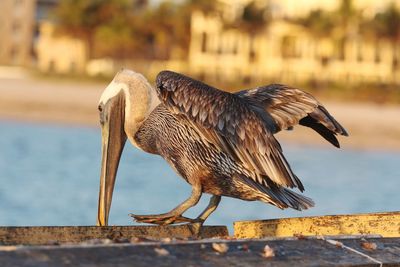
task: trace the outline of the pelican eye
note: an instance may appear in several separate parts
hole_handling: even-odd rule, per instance
[[[101,113],[103,110],[103,109],[102,105],[100,105],[99,104],[98,109]]]

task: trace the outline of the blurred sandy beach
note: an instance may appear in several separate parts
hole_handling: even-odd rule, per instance
[[[97,109],[97,104],[101,94],[107,84],[106,82],[77,81],[73,80],[42,79],[29,77],[23,78],[0,78],[0,120],[14,120],[26,122],[52,123],[74,125],[84,125],[96,128],[98,124]],[[400,106],[390,105],[381,105],[369,103],[345,103],[326,101],[319,99],[330,112],[350,133],[350,137],[339,139],[343,148],[351,148],[371,150],[400,150]],[[327,142],[308,129],[298,126],[292,131],[286,131],[278,134],[277,137],[280,141],[303,145],[330,146]],[[307,87],[302,89],[307,91]]]

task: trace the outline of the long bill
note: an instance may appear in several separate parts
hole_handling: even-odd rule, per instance
[[[100,182],[99,200],[98,203],[97,226],[108,226],[108,220],[112,199],[115,181],[120,159],[127,138],[124,129],[124,100],[122,96],[118,95],[107,104],[103,113],[101,116],[102,126],[102,158]]]

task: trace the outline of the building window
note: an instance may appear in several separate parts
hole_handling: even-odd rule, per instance
[[[296,49],[296,41],[295,37],[291,36],[284,36],[282,39],[281,45],[281,49],[282,57],[285,58],[294,58],[299,57],[298,51]]]
[[[17,64],[18,62],[19,51],[17,46],[14,45],[11,49],[10,51],[10,55],[11,61],[13,64]]]
[[[218,46],[217,54],[218,52],[218,54],[222,54],[223,50],[222,47],[222,43],[220,42]]]
[[[18,34],[21,29],[21,23],[20,25],[19,21],[14,21],[12,24],[12,31],[14,34]]]
[[[50,60],[48,64],[48,69],[47,71],[51,73],[54,73],[56,69],[55,66],[55,62],[54,60]]]
[[[204,31],[202,34],[201,46],[201,50],[202,52],[206,52],[207,50],[207,35]]]
[[[345,38],[342,38],[337,44],[337,58],[340,60],[345,60],[345,52],[346,42]]]
[[[360,42],[358,42],[357,47],[357,60],[358,62],[362,62],[363,60],[363,56],[362,43]]]
[[[320,59],[321,64],[324,68],[325,67],[329,64],[329,59],[330,61],[329,57],[325,56],[322,56]]]
[[[250,43],[249,58],[250,62],[254,62],[256,57],[256,54],[254,48],[254,42],[253,38],[251,38]]]
[[[77,65],[75,61],[71,61],[70,64],[70,73],[77,73]]]
[[[376,43],[375,48],[375,57],[374,59],[375,63],[380,63],[381,61],[380,48],[378,43]]]
[[[237,42],[234,42],[233,44],[233,48],[232,53],[236,55],[238,51],[238,46]]]
[[[393,57],[392,66],[392,67],[394,70],[398,69],[400,64],[399,65],[399,60],[396,55]]]

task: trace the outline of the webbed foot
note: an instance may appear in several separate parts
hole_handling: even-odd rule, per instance
[[[165,225],[183,223],[193,223],[198,222],[198,220],[185,217],[181,215],[172,215],[168,213],[164,213],[166,214],[146,215],[142,215],[128,214],[132,217],[133,217],[136,222],[145,223],[155,224],[160,225]]]

